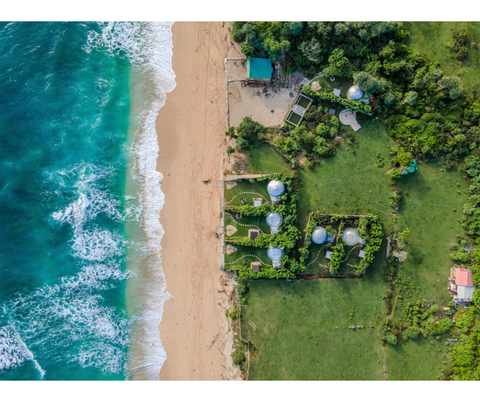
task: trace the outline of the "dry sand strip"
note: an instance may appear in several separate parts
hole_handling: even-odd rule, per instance
[[[240,371],[233,365],[231,356],[233,340],[225,313],[233,285],[233,280],[224,281],[230,276],[218,268],[217,261],[222,255],[216,253],[216,246],[221,246],[221,239],[215,238],[215,228],[222,225],[218,210],[222,192],[215,184],[222,176],[225,155],[226,107],[226,78],[224,60],[229,50],[229,23],[178,22],[173,25],[173,68],[176,75],[176,88],[168,94],[165,106],[161,109],[156,123],[160,150],[157,168],[164,176],[161,185],[166,198],[160,219],[165,231],[162,241],[162,260],[168,291],[174,298],[165,302],[163,318],[159,327],[161,339],[167,355],[167,359],[160,373],[159,380],[221,380],[240,379]]]

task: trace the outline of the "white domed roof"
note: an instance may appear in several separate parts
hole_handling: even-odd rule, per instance
[[[354,85],[350,87],[347,92],[347,98],[353,100],[360,100],[364,98],[364,92],[358,85]]]
[[[267,190],[273,201],[278,201],[278,196],[282,195],[285,191],[285,187],[283,183],[279,180],[272,180],[268,183]]]
[[[326,242],[327,238],[327,232],[325,228],[319,226],[315,228],[312,233],[312,242],[316,244],[322,244]]]
[[[266,220],[267,224],[271,227],[279,227],[283,222],[283,217],[279,214],[276,212],[272,212],[267,215]]]
[[[348,228],[344,231],[343,236],[343,241],[345,241],[348,246],[353,246],[361,242],[362,240],[356,229],[350,228]]]
[[[280,261],[283,256],[284,252],[282,249],[277,246],[273,247],[269,247],[267,251],[267,255],[272,262]]]

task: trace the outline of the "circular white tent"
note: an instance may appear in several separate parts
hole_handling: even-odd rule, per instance
[[[282,195],[285,191],[285,187],[283,183],[279,180],[272,180],[268,183],[267,188],[267,190],[273,202],[274,201],[278,201],[278,197]]]
[[[363,241],[362,240],[356,229],[350,228],[346,228],[343,234],[343,241],[345,241],[348,246],[353,246]]]
[[[360,100],[364,98],[364,92],[358,85],[354,85],[350,87],[347,92],[347,98],[353,100]]]
[[[316,244],[322,244],[326,242],[327,240],[327,232],[325,228],[318,226],[313,230],[312,234],[311,239],[312,237],[312,242]]]

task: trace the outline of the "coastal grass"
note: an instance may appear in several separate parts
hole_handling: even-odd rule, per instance
[[[448,75],[459,75],[462,80],[462,86],[467,90],[480,89],[480,83],[478,79],[480,72],[480,48],[471,46],[471,42],[480,43],[480,22],[465,22],[459,23],[467,28],[468,36],[468,56],[462,61],[457,60],[454,53],[446,44],[453,45],[454,41],[452,33],[452,30],[459,22],[438,22],[430,21],[428,22],[404,22],[405,27],[410,34],[410,43],[417,52],[427,56],[432,62],[439,62],[444,73]]]

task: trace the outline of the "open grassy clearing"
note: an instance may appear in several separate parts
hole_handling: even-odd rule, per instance
[[[400,320],[404,314],[404,306],[407,301],[424,300],[433,300],[440,305],[445,305],[452,298],[447,289],[447,281],[453,261],[449,257],[451,246],[457,243],[456,234],[464,235],[458,220],[461,216],[463,205],[467,198],[466,181],[457,171],[441,171],[441,166],[436,163],[419,164],[419,169],[415,174],[407,176],[396,183],[404,193],[404,201],[401,205],[397,225],[397,231],[407,227],[411,230],[411,244],[404,247],[408,254],[407,260],[399,264],[398,273],[410,283],[409,290],[396,295],[404,298],[397,298],[393,317]],[[418,340],[401,341],[395,346],[387,345],[386,351],[389,380],[431,380],[436,378],[445,367],[448,360],[444,355],[446,352],[445,339],[458,336],[448,332],[438,340],[430,336],[425,339],[421,336]]]
[[[480,43],[480,22],[465,22],[461,24],[466,25],[468,32],[468,56],[462,62],[456,59],[455,55],[451,49],[447,47],[447,44],[453,45],[454,41],[451,29],[459,23],[455,22],[404,22],[405,27],[410,34],[411,44],[416,51],[428,57],[431,61],[440,62],[442,70],[449,75],[459,75],[462,79],[462,86],[467,90],[480,89],[480,84],[478,78],[480,71],[480,49],[470,46],[471,42]]]
[[[261,146],[247,151],[244,153],[249,157],[246,159],[248,166],[248,172],[252,174],[273,173],[290,173],[289,163],[277,153],[273,147],[268,144],[262,144]]]
[[[382,315],[381,305],[378,301],[382,290],[377,286],[376,294],[372,294],[371,280],[344,280],[324,279],[326,280],[303,281],[298,283],[275,280],[265,280],[250,282],[248,306],[244,311],[244,322],[241,335],[253,343],[258,351],[258,356],[251,360],[249,379],[255,380],[383,380],[381,343],[375,328],[367,328],[370,322],[374,325],[377,317]],[[259,328],[255,331],[246,323],[250,320]],[[363,325],[364,329],[347,329],[351,325]],[[349,318],[353,308],[354,310],[353,318]]]
[[[404,199],[399,210],[399,217],[395,226],[397,233],[407,227],[411,230],[411,244],[404,247],[408,254],[407,260],[399,264],[398,273],[407,278],[417,288],[411,291],[411,297],[404,297],[404,302],[400,301],[396,304],[395,317],[400,318],[403,314],[403,304],[407,301],[414,301],[420,297],[433,300],[438,304],[443,304],[451,300],[451,295],[447,291],[449,271],[454,262],[448,257],[452,251],[451,247],[458,242],[457,234],[463,236],[464,232],[458,220],[461,219],[463,206],[467,198],[467,182],[457,171],[441,171],[441,166],[436,163],[418,164],[418,171],[396,182],[404,194]]]
[[[303,230],[307,223],[310,212],[318,210],[328,213],[353,214],[363,214],[368,213],[378,215],[384,225],[392,210],[388,205],[388,199],[390,180],[389,176],[385,174],[388,168],[389,151],[394,141],[388,136],[384,127],[380,121],[367,116],[362,123],[362,129],[355,134],[356,141],[352,146],[344,143],[336,148],[336,155],[326,159],[312,169],[306,168],[301,174],[303,196],[298,203],[299,213],[299,229]],[[376,166],[379,155],[386,163],[381,167]],[[343,129],[353,131],[349,126]]]

